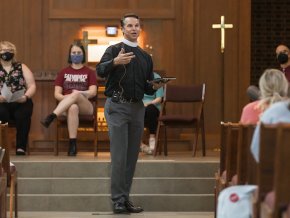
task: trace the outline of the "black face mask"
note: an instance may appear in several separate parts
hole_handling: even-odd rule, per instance
[[[0,58],[5,61],[9,61],[13,59],[14,55],[15,54],[10,52],[6,52],[2,54],[1,54]]]
[[[288,54],[283,53],[279,53],[277,57],[277,59],[280,64],[284,64],[288,62]]]

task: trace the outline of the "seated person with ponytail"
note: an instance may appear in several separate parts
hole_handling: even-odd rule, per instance
[[[60,102],[51,114],[50,114],[44,119],[41,122],[44,127],[48,128],[55,118],[60,115],[66,115],[67,119],[69,136],[69,145],[68,156],[76,156],[77,152],[77,145],[76,141],[77,137],[77,131],[79,123],[79,114],[88,115],[93,114],[93,104],[88,100],[96,95],[97,91],[96,73],[92,70],[86,66],[84,64],[86,60],[85,50],[83,46],[79,43],[74,43],[69,47],[68,63],[71,65],[60,71],[55,81],[55,93],[54,93],[56,100]]]
[[[259,104],[263,113],[262,113],[254,133],[252,140],[251,147],[251,151],[257,163],[259,160],[259,151],[260,123],[262,122],[266,124],[273,124],[281,122],[285,122],[290,123],[289,101],[287,96],[288,88],[288,82],[285,76],[281,71],[274,69],[267,69],[263,74],[260,80],[261,94],[262,97]]]
[[[274,69],[266,69],[262,75],[259,80],[259,84],[261,95],[259,100],[250,103],[246,105],[243,109],[242,115],[241,116],[240,123],[245,124],[257,124],[260,119],[261,114],[272,104],[279,101],[283,100],[287,97],[288,89],[288,82],[284,74],[280,70]]]

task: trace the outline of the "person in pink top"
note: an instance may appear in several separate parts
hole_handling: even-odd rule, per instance
[[[77,136],[77,131],[79,123],[78,114],[87,115],[93,114],[93,106],[89,99],[94,97],[97,93],[97,89],[96,72],[84,65],[86,58],[84,46],[79,43],[75,43],[70,46],[68,58],[68,62],[70,65],[59,72],[55,81],[55,90],[54,95],[56,99],[59,103],[52,113],[48,115],[45,119],[41,120],[41,124],[45,127],[48,128],[55,118],[60,115],[66,115],[67,119],[69,136],[69,145],[68,156],[75,156],[77,153],[77,146],[76,142]]]
[[[257,124],[258,120],[259,122],[259,117],[261,113],[261,111],[259,107],[259,100],[252,102],[246,105],[243,109],[240,121],[240,123],[247,124]]]
[[[266,69],[262,75],[259,81],[259,85],[261,93],[260,100],[255,101],[248,104],[244,107],[241,116],[240,123],[245,124],[257,124],[259,120],[261,115],[270,105],[274,103],[282,100],[286,98],[287,96],[288,81],[284,73],[279,70],[275,69]]]

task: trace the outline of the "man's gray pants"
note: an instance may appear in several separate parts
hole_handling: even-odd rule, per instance
[[[115,103],[111,101],[111,98],[107,98],[105,105],[105,116],[109,129],[109,130],[111,161],[111,198],[113,202],[124,202],[125,200],[129,200],[129,196],[137,160],[140,148],[140,144],[144,126],[144,117],[145,109],[142,101],[135,103]]]

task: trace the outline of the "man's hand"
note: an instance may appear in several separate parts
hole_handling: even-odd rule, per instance
[[[131,52],[125,53],[124,47],[123,49],[122,47],[117,57],[115,57],[113,63],[114,61],[114,65],[124,65],[130,63],[132,58],[135,58],[135,54],[134,56],[133,52]]]

